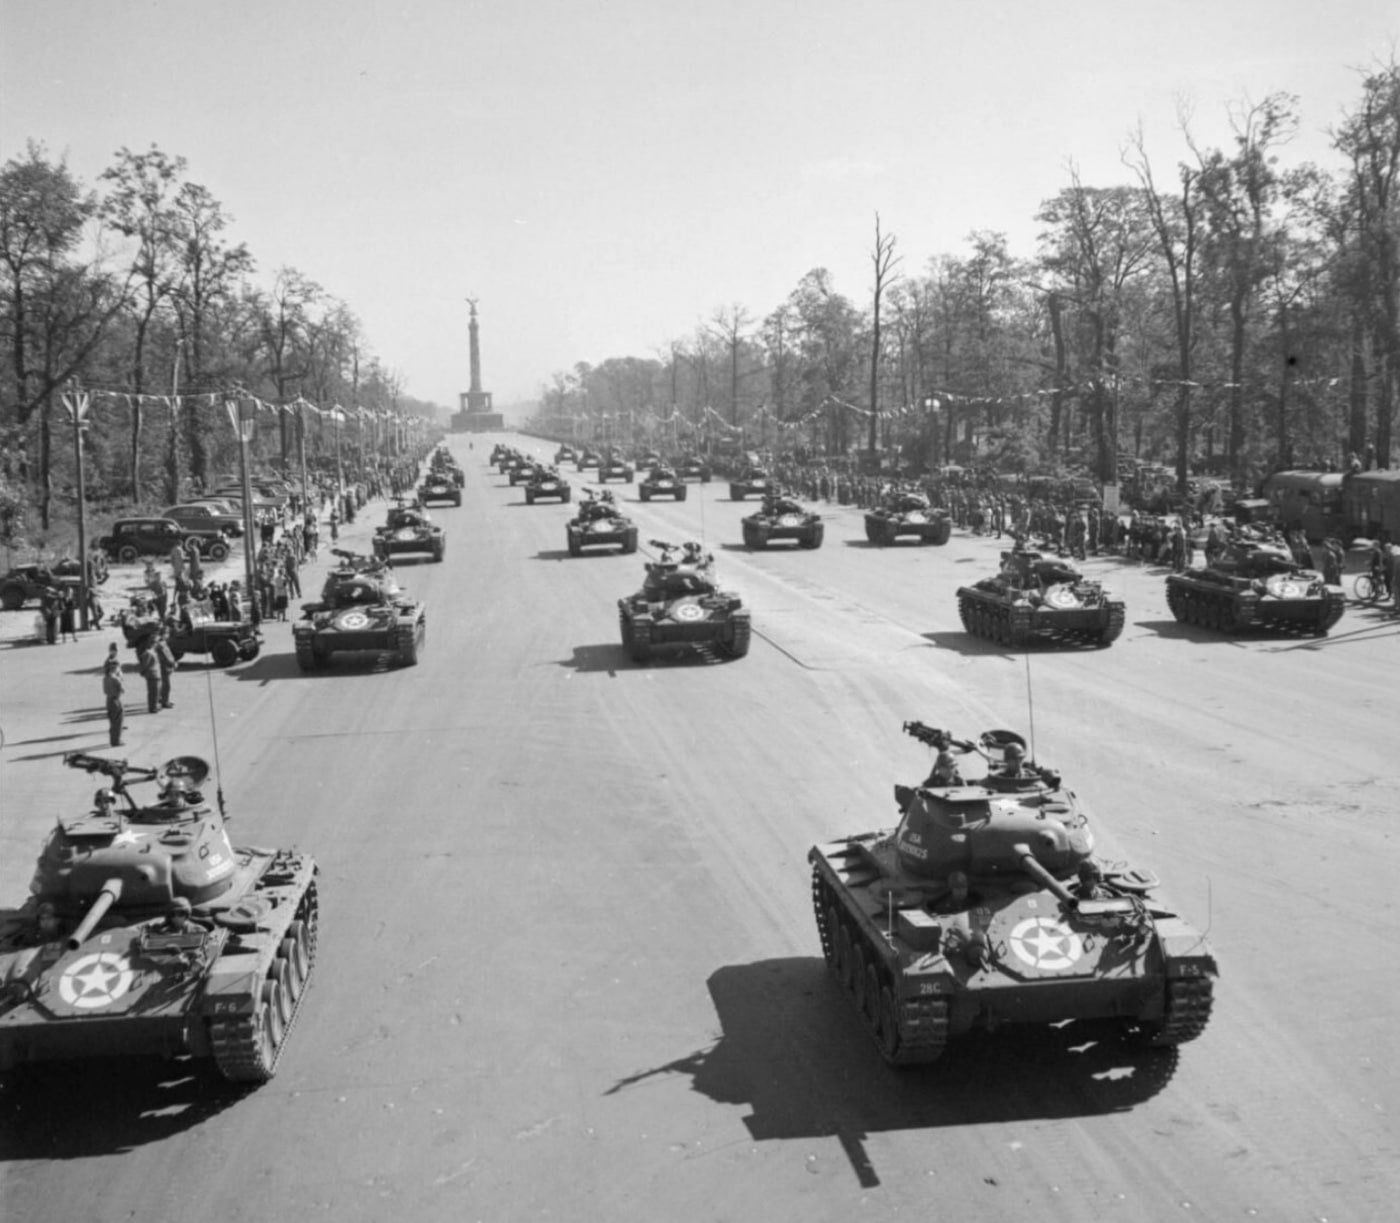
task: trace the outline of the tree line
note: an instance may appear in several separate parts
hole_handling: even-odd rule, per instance
[[[404,395],[401,377],[374,355],[351,308],[292,266],[277,269],[268,288],[254,283],[255,258],[232,234],[232,218],[217,197],[189,176],[187,160],[153,146],[141,153],[122,148],[92,188],[36,142],[0,169],[0,494],[1,534],[14,541],[25,507],[37,505],[41,526],[49,528],[53,498],[70,494],[76,466],[62,394],[76,383],[102,389],[87,416],[83,456],[88,490],[99,502],[168,503],[217,474],[236,469],[237,444],[219,397],[235,388],[276,404],[305,399],[436,417],[437,408]],[[335,448],[321,417],[279,412],[276,427],[260,431],[254,445],[263,459],[295,462],[299,428],[313,457]]]
[[[1395,461],[1395,418],[1400,389],[1400,66],[1392,59],[1359,76],[1360,94],[1329,131],[1338,166],[1286,165],[1282,157],[1299,124],[1298,98],[1282,93],[1230,109],[1231,138],[1225,148],[1203,147],[1180,116],[1189,156],[1168,171],[1154,165],[1140,130],[1128,134],[1122,150],[1125,182],[1091,186],[1071,167],[1068,185],[1040,205],[1037,254],[1013,258],[1003,234],[977,230],[960,253],[933,257],[919,272],[904,272],[894,234],[875,219],[869,295],[860,306],[837,291],[829,271],[814,268],[778,306],[759,316],[735,302],[650,357],[616,357],[558,372],[540,389],[541,421],[610,436],[613,431],[726,435],[743,443],[844,454],[856,447],[892,448],[927,464],[985,462],[1013,471],[1080,467],[1111,481],[1125,457],[1168,464],[1183,484],[1191,473],[1210,472],[1246,487],[1269,470],[1298,465],[1338,466],[1351,458],[1387,468]]]

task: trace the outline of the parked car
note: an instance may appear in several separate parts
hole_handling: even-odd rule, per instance
[[[191,502],[169,507],[161,511],[162,516],[173,520],[188,530],[218,530],[235,537],[243,534],[242,514],[233,510],[223,511],[214,504],[199,502]]]
[[[0,606],[5,610],[19,610],[28,601],[41,599],[46,590],[53,588],[71,587],[76,590],[80,583],[78,562],[71,557],[51,563],[33,563],[12,568],[0,578]],[[92,581],[98,585],[106,581],[108,576],[105,560],[98,558],[90,570]]]
[[[134,562],[144,555],[167,555],[175,544],[197,551],[202,559],[221,561],[229,555],[229,545],[221,530],[187,530],[170,518],[157,517],[119,519],[115,522],[110,533],[98,539],[96,547],[110,559],[126,563]]]
[[[243,492],[241,484],[220,484],[210,491],[213,497],[231,502],[240,513],[243,502]],[[266,508],[279,509],[281,504],[276,498],[259,491],[257,484],[251,486],[252,505],[255,511]]]

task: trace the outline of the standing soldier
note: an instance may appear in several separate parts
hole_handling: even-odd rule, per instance
[[[153,714],[159,711],[159,686],[160,682],[159,665],[154,647],[152,635],[148,634],[142,637],[137,649],[138,669],[146,684],[148,708],[148,712]]]
[[[158,633],[154,648],[159,676],[159,698],[161,708],[168,709],[173,708],[173,703],[170,699],[171,691],[171,677],[178,664],[168,640],[168,628],[162,627]]]
[[[111,643],[103,668],[103,688],[109,725],[109,736],[110,746],[121,746],[124,715],[123,699],[125,687],[116,643]]]

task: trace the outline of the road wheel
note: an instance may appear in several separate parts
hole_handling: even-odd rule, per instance
[[[239,652],[237,644],[229,638],[220,638],[212,642],[210,648],[211,657],[215,664],[221,667],[229,667],[238,661]]]
[[[881,1053],[886,1060],[893,1060],[899,1051],[900,1043],[900,1036],[898,1024],[898,1014],[895,1004],[893,993],[889,986],[885,986],[880,989],[878,1011],[878,1034]]]
[[[853,941],[851,964],[851,987],[858,1011],[865,1013],[867,1009],[867,972],[868,962],[864,946],[858,941]]]
[[[853,947],[849,928],[845,922],[838,920],[835,927],[836,931],[835,947],[836,951],[834,969],[838,980],[844,988],[850,989],[852,984]]]
[[[881,990],[878,971],[875,963],[871,961],[866,967],[865,998],[865,1010],[878,1037],[880,1020],[880,998]]]
[[[120,547],[117,554],[118,560],[123,563],[130,564],[135,563],[139,558],[139,551],[135,546],[128,544]]]
[[[254,660],[259,656],[261,647],[258,641],[254,640],[241,643],[238,648],[239,657],[244,661],[250,661]]]
[[[216,562],[220,562],[226,559],[229,554],[229,549],[226,543],[219,541],[210,545],[207,551],[207,555],[209,559]]]

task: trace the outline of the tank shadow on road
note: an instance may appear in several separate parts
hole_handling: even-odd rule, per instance
[[[1158,1094],[1176,1072],[1177,1050],[1151,1050],[1132,1044],[1116,1025],[1077,1023],[954,1037],[955,1054],[926,1067],[897,1070],[887,1067],[820,958],[788,958],[720,968],[707,982],[723,1031],[717,1043],[618,1082],[606,1094],[617,1094],[648,1078],[673,1072],[691,1075],[693,1089],[724,1105],[746,1105],[752,1110],[745,1123],[755,1141],[831,1137],[839,1141],[861,1186],[873,1187],[881,1181],[863,1146],[870,1133],[1101,1115],[1129,1109]]]
[[[965,631],[956,630],[948,631],[924,632],[921,636],[937,648],[949,650],[968,657],[997,656],[1011,657],[1013,652],[1002,646],[973,636]]]
[[[263,654],[252,663],[224,669],[237,680],[263,683],[279,680],[319,680],[341,675],[369,675],[397,669],[397,660],[394,651],[374,650],[337,652],[324,670],[303,673],[293,652]]]
[[[170,1062],[145,1058],[26,1067],[7,1075],[0,1093],[0,1163],[22,1160],[58,1160],[118,1154],[186,1132],[240,1100],[247,1092],[190,1061]]]
[[[622,672],[677,668],[715,666],[731,661],[707,643],[670,647],[666,647],[655,653],[647,663],[634,662],[619,642],[575,646],[571,657],[560,661],[558,665],[584,673],[606,673],[612,676]]]
[[[531,559],[553,561],[560,561],[570,559],[571,555],[567,549],[556,549],[554,550],[543,550],[536,553]],[[606,553],[594,552],[595,553],[582,552],[579,559],[592,555],[607,555]]]

